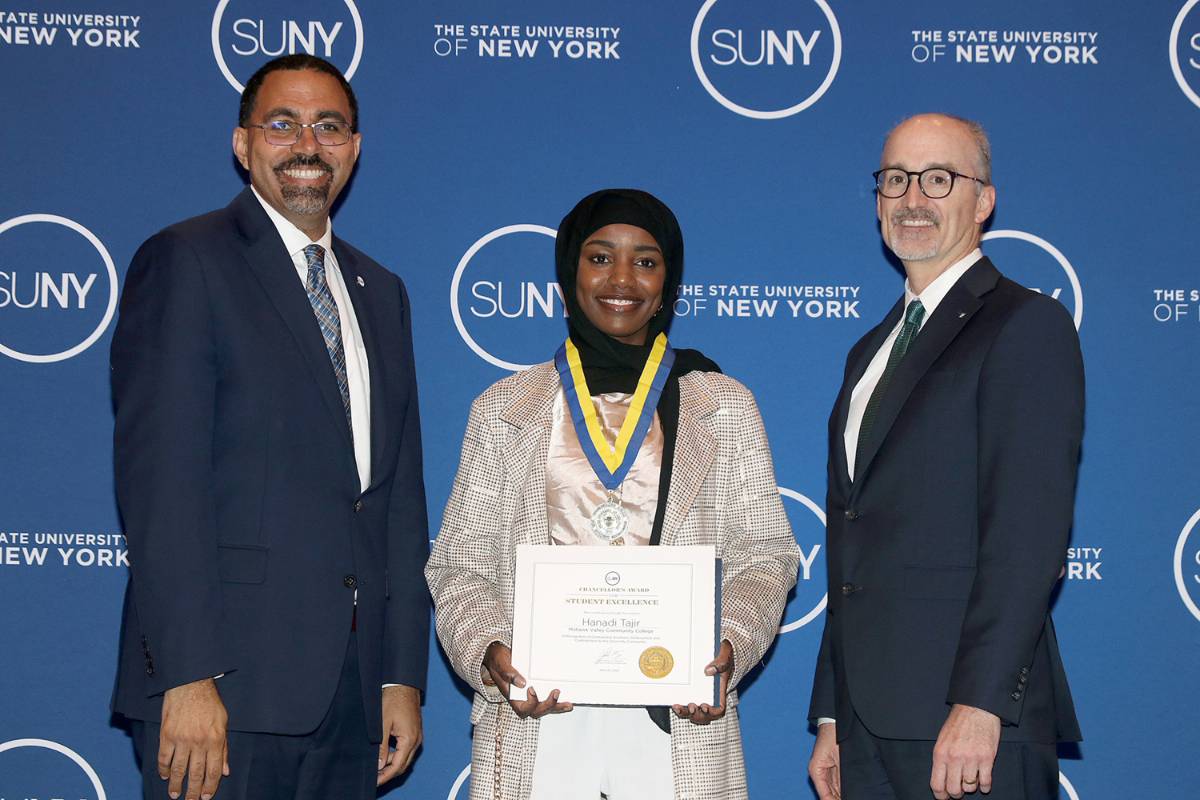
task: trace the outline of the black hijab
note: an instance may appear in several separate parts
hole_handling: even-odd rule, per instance
[[[585,197],[560,223],[555,246],[557,277],[568,313],[568,328],[571,339],[579,350],[589,389],[594,393],[633,392],[657,334],[667,332],[672,316],[671,309],[682,280],[684,253],[682,234],[675,216],[667,206],[649,193],[632,189],[605,189]],[[596,231],[610,224],[629,224],[646,230],[655,239],[663,253],[666,270],[663,291],[663,307],[651,318],[645,346],[624,344],[601,332],[588,319],[576,300],[576,283],[579,255],[585,241]],[[676,360],[668,381],[678,394],[678,376],[694,370],[720,372],[717,365],[697,351],[675,349]],[[659,409],[661,422],[663,404],[660,398]],[[678,397],[673,406],[677,417]]]
[[[673,315],[671,310],[682,279],[684,256],[682,234],[676,217],[666,205],[649,193],[633,189],[605,189],[586,196],[559,224],[555,249],[557,277],[567,310],[569,335],[579,352],[589,391],[594,394],[634,391],[656,336],[667,331]],[[645,344],[640,346],[622,343],[598,330],[584,313],[576,297],[578,261],[583,244],[596,231],[610,224],[627,224],[641,228],[651,234],[662,251],[666,270],[662,297],[663,307],[651,318]],[[671,479],[677,435],[680,402],[679,377],[692,371],[720,372],[719,366],[698,351],[674,348],[675,360],[656,407],[664,437],[657,503],[650,539],[651,546],[660,542]],[[665,707],[651,707],[647,710],[658,727],[669,733],[669,710]]]
[[[589,390],[596,394],[634,391],[655,338],[668,329],[673,315],[671,311],[683,275],[684,253],[682,234],[676,217],[666,205],[649,193],[634,189],[604,189],[588,195],[562,220],[558,230],[555,249],[557,277],[568,313],[568,333],[579,352]],[[645,344],[640,346],[622,343],[598,330],[587,317],[576,299],[578,261],[583,244],[596,231],[610,224],[626,224],[636,226],[650,233],[662,250],[666,272],[664,282],[662,308],[651,318]],[[675,360],[659,399],[657,409],[664,436],[664,448],[657,506],[649,543],[655,546],[660,540],[673,463],[680,404],[679,377],[692,371],[720,372],[718,365],[696,350],[674,348]]]

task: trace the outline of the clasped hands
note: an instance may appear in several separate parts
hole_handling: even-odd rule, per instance
[[[525,688],[526,684],[524,677],[513,667],[511,649],[500,642],[493,642],[486,651],[481,670],[481,678],[484,684],[496,686],[519,718],[539,718],[547,714],[567,713],[573,709],[573,703],[559,701],[560,694],[558,689],[552,690],[545,699],[539,698],[534,687],[529,687],[526,700],[520,701],[509,698],[511,687]],[[731,644],[727,640],[722,642],[718,656],[705,667],[705,675],[721,674],[720,691],[721,705],[715,706],[705,703],[672,706],[674,713],[682,719],[688,719],[694,724],[705,725],[725,715],[729,677],[733,669],[733,653]]]

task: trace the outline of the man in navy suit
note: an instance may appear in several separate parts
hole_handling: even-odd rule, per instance
[[[131,581],[127,592],[114,709],[130,719],[142,762],[145,798],[212,798],[220,787],[221,800],[375,798],[375,787],[406,770],[421,740],[420,698],[427,662],[428,602],[422,573],[428,542],[409,300],[400,279],[331,233],[330,209],[354,168],[361,144],[355,95],[336,67],[308,55],[292,55],[268,63],[246,83],[232,145],[251,182],[226,208],[170,226],[141,246],[128,272],[111,357],[114,402],[116,491],[130,549]]]
[[[1079,740],[1079,731],[1048,608],[1071,528],[1084,405],[1083,369],[1076,330],[1063,305],[1006,279],[980,251],[981,229],[995,206],[988,140],[976,122],[931,113],[907,119],[893,130],[885,144],[877,179],[877,212],[884,241],[902,263],[907,277],[902,300],[848,354],[843,384],[831,415],[827,513],[828,604],[809,717],[819,727],[809,770],[821,800],[944,800],[980,791],[1005,800],[1049,800],[1058,796],[1056,741]]]

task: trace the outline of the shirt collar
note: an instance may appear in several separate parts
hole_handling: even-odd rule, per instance
[[[304,248],[311,244],[318,244],[324,248],[327,254],[331,251],[332,231],[332,223],[328,217],[326,227],[323,237],[314,242],[303,232],[281,214],[260,195],[255,187],[251,186],[252,192],[265,211],[281,237],[289,255],[294,257],[298,253],[303,252]]]
[[[913,294],[907,278],[905,282],[905,307],[915,299],[920,299],[925,312],[923,321],[929,319],[947,293],[954,286],[967,270],[983,257],[981,249],[977,247],[963,258],[949,267],[927,286],[920,295]]]

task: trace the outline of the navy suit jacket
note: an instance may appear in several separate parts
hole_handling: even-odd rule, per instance
[[[882,738],[935,740],[952,703],[971,705],[999,715],[1004,740],[1050,742],[1079,739],[1079,731],[1048,608],[1070,533],[1084,409],[1083,369],[1077,334],[1063,305],[1004,278],[985,257],[964,273],[931,315],[894,374],[866,442],[857,454],[854,480],[849,480],[843,435],[852,391],[903,311],[903,300],[848,355],[843,384],[831,415],[827,511],[828,606],[809,716],[849,721],[856,712],[869,731]],[[850,726],[838,724],[839,740]]]
[[[217,683],[232,730],[300,734],[315,730],[329,707],[343,666],[357,591],[357,637],[364,705],[374,740],[381,738],[381,684],[397,683],[424,688],[430,610],[422,570],[429,550],[409,301],[399,278],[335,236],[333,246],[361,331],[371,373],[371,485],[361,493],[350,431],[325,345],[301,281],[274,225],[248,187],[227,208],[167,227],[140,247],[128,272],[111,354],[115,425],[115,483],[130,554],[131,578],[126,597],[114,710],[134,719],[159,720],[162,694],[168,688],[224,673]]]

